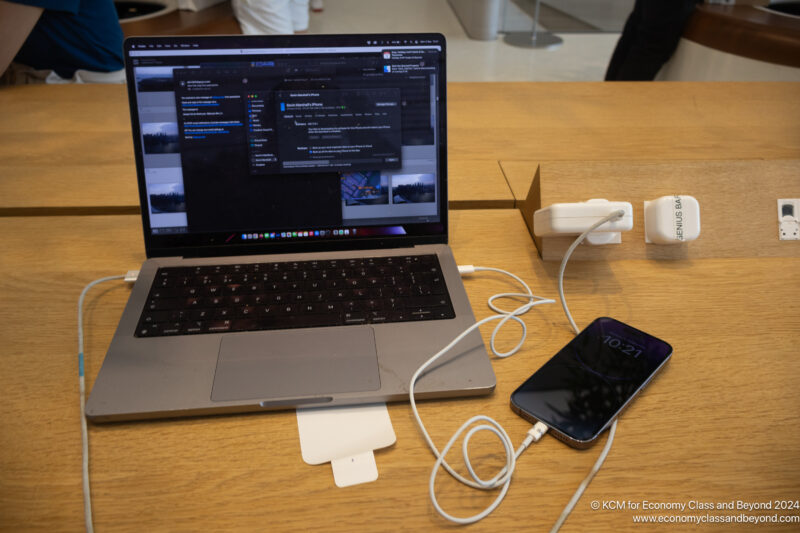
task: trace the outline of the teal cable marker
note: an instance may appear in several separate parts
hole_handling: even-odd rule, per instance
[[[84,506],[84,514],[86,529],[87,533],[93,533],[93,527],[91,505],[91,496],[89,476],[89,440],[85,412],[85,388],[84,363],[83,312],[83,305],[84,299],[88,291],[94,286],[102,282],[118,279],[124,279],[125,275],[118,275],[101,278],[93,281],[84,287],[78,299],[78,341],[79,379],[80,413],[83,463],[82,467]]]

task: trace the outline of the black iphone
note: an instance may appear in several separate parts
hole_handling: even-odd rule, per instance
[[[511,409],[530,422],[542,421],[555,437],[576,448],[588,448],[665,364],[672,354],[672,347],[666,342],[612,318],[602,317],[596,319],[511,394]]]

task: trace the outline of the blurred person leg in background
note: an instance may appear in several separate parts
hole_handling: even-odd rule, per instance
[[[253,35],[271,35],[301,33],[307,32],[309,20],[309,0],[233,0],[232,5],[234,13],[244,34]]]
[[[309,25],[309,0],[290,0],[289,4],[294,32],[295,33],[307,33]]]
[[[673,54],[683,33],[685,27],[695,7],[702,0],[636,0],[633,10],[627,21],[610,61],[605,77],[605,81],[652,81],[662,66]]]
[[[122,48],[123,35],[113,0],[0,0],[0,84],[53,83],[121,83],[125,80]]]

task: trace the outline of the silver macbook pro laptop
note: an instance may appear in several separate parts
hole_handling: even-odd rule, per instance
[[[127,39],[125,59],[147,261],[141,269],[86,406],[87,417],[96,421],[136,419],[407,400],[409,379],[418,366],[476,321],[448,245],[445,38],[437,34],[396,34],[392,35],[171,37]],[[489,394],[496,382],[482,339],[477,330],[421,378],[416,389],[420,398]]]

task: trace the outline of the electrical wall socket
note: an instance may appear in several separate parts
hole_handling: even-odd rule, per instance
[[[779,235],[779,240],[800,240],[800,199],[777,199],[778,211]]]

